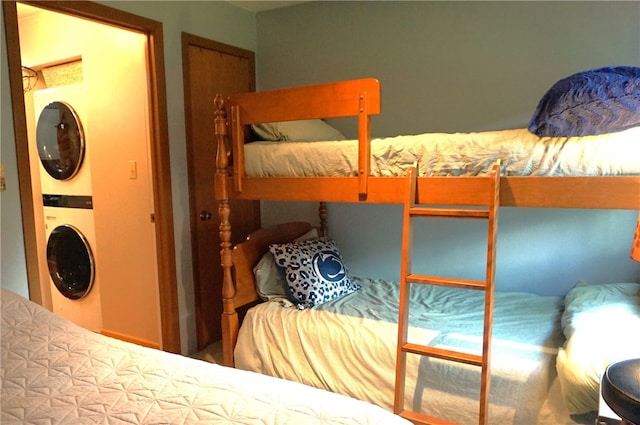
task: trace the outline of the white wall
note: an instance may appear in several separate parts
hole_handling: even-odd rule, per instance
[[[640,65],[640,2],[439,2],[423,1],[401,2],[312,2],[257,14],[259,90],[363,77],[378,77],[382,86],[382,114],[372,119],[373,136],[440,131],[474,131],[526,126],[541,96],[556,80],[585,69],[611,65]],[[640,266],[628,258],[637,212],[633,211],[514,209],[502,208],[499,234],[497,288],[563,295],[579,278],[591,281],[640,281]],[[329,206],[329,230],[342,249],[347,264],[355,274],[396,279],[400,276],[401,207],[342,204]],[[485,228],[460,227],[460,222],[435,221],[420,228],[423,264],[431,267],[423,272],[474,278],[483,268],[481,248],[486,244]],[[299,204],[297,210],[277,202],[263,206],[263,225],[303,216],[317,222],[315,205]],[[346,135],[355,136],[354,122],[333,121]],[[426,244],[433,237],[435,245]]]
[[[105,5],[162,22],[163,28],[171,167],[173,198],[179,306],[181,314],[181,329],[183,352],[194,352],[196,347],[193,290],[193,272],[191,266],[190,234],[184,110],[181,41],[181,32],[186,32],[249,50],[257,50],[255,15],[239,8],[220,1],[207,2],[199,1],[100,1]],[[2,287],[13,289],[26,296],[28,292],[20,207],[17,183],[17,171],[10,95],[8,89],[8,71],[6,59],[6,42],[2,30],[2,60],[0,74],[2,79],[1,106],[1,161],[5,165],[7,177],[7,191],[0,194],[1,210],[1,241]]]
[[[192,260],[190,232],[187,166],[181,43],[181,32],[185,32],[253,51],[257,49],[255,18],[253,14],[221,1],[116,1],[100,1],[106,5],[162,22],[165,48],[165,62],[172,184],[179,305],[181,316],[181,332],[183,352],[194,352],[196,348]]]

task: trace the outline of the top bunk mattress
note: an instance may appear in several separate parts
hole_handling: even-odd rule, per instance
[[[593,136],[571,137],[539,137],[525,128],[495,131],[464,133],[430,133],[371,139],[371,175],[377,177],[401,176],[406,174],[407,168],[417,163],[418,176],[474,176],[486,174],[497,159],[501,160],[503,176],[603,176],[640,175],[640,126],[623,131]],[[259,141],[244,145],[246,175],[250,177],[311,177],[328,176],[333,177],[356,176],[358,168],[358,140],[340,140],[338,141],[288,142]]]

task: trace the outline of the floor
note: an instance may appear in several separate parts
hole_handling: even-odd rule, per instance
[[[217,341],[207,346],[202,350],[190,356],[190,357],[195,358],[206,361],[211,363],[222,364],[222,341]]]

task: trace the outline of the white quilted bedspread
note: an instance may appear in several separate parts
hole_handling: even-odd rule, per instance
[[[525,129],[519,129],[466,133],[430,133],[371,139],[371,175],[379,177],[404,176],[408,167],[417,163],[419,176],[473,176],[486,174],[497,159],[501,160],[503,176],[584,176],[607,175],[640,175],[640,157],[637,153],[640,139],[640,126],[624,131],[595,136],[573,137],[539,137]],[[245,145],[245,164],[247,176],[255,177],[308,176],[357,176],[358,164],[358,145],[356,140],[316,142],[255,142]]]
[[[177,355],[134,345],[90,332],[3,288],[1,295],[2,306],[1,345],[1,420],[2,425],[24,423],[44,425],[53,424],[356,424],[408,424],[404,420],[370,404],[291,382],[211,364]]]

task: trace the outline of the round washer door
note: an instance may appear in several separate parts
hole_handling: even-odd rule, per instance
[[[85,151],[85,141],[83,129],[78,116],[73,108],[65,102],[55,101],[48,104],[41,112],[37,122],[36,139],[39,157],[44,168],[51,177],[58,180],[68,180],[78,172],[83,162]]]
[[[95,268],[93,254],[87,241],[80,231],[71,225],[66,224],[56,227],[50,234],[47,244],[47,259],[49,272],[54,284],[61,294],[70,299],[76,300],[85,296],[90,292],[95,276]]]

